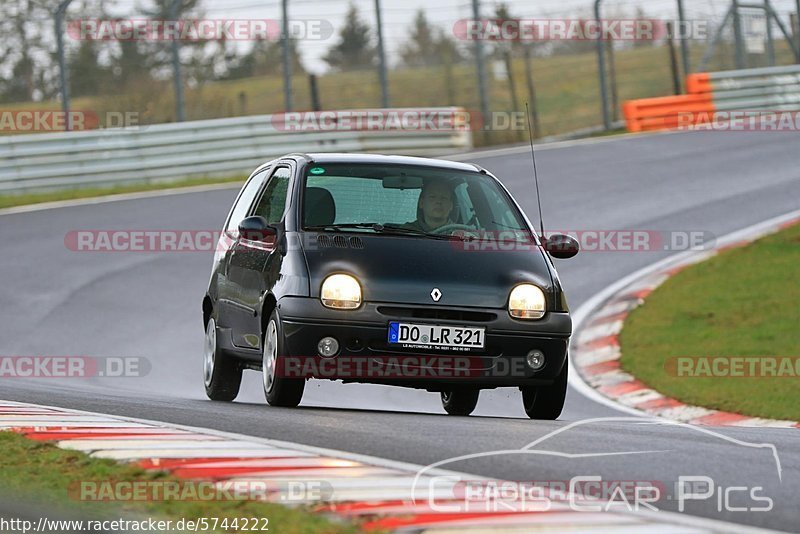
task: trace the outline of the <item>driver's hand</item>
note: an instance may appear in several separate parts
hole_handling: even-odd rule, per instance
[[[479,239],[480,235],[477,229],[454,229],[449,235],[458,237],[463,238],[470,238]]]

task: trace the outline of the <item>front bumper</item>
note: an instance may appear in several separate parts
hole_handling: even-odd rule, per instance
[[[511,318],[505,309],[439,307],[388,303],[364,303],[358,310],[348,311],[327,309],[317,298],[284,297],[277,303],[285,338],[284,352],[285,356],[284,370],[288,376],[298,376],[406,386],[434,390],[463,388],[550,385],[566,363],[571,321],[569,314],[564,312],[549,312],[539,321],[522,321]],[[396,320],[408,322],[481,327],[485,328],[485,348],[478,352],[407,348],[388,344],[388,323]],[[334,358],[321,358],[317,352],[317,343],[328,335],[339,340],[340,351]],[[526,365],[526,355],[533,348],[545,353],[546,366],[536,372]]]

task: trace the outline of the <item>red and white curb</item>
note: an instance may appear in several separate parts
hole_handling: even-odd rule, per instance
[[[716,249],[678,255],[628,277],[594,299],[599,305],[589,307],[589,311],[580,317],[581,326],[576,328],[578,334],[573,341],[571,350],[572,364],[580,375],[581,386],[587,385],[617,406],[648,415],[695,425],[757,427],[800,427],[800,423],[792,421],[765,419],[689,405],[661,394],[622,369],[620,365],[621,352],[618,337],[628,314],[643,303],[645,298],[667,279],[686,267],[703,261],[725,250],[746,245],[763,236],[800,223],[800,212],[794,212],[735,233],[718,240]]]
[[[164,471],[187,481],[211,481],[220,489],[236,484],[250,484],[269,489],[259,499],[290,506],[303,505],[317,513],[353,521],[364,531],[382,530],[398,532],[522,531],[545,530],[592,532],[752,532],[753,528],[668,512],[635,512],[613,509],[609,511],[577,511],[562,503],[553,503],[546,511],[522,507],[512,510],[504,508],[486,511],[449,506],[463,503],[454,488],[458,481],[486,480],[477,476],[436,469],[426,470],[421,466],[327,449],[179,425],[8,401],[0,401],[0,430],[13,431],[35,440],[52,441],[62,448],[80,451],[96,458],[108,458],[137,465],[146,470]],[[322,483],[329,491],[322,498],[318,492],[287,495],[286,487],[297,481]]]

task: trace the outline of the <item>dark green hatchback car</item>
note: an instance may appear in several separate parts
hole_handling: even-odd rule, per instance
[[[323,153],[287,155],[259,166],[245,183],[229,214],[220,238],[203,307],[205,333],[204,376],[206,393],[211,399],[230,401],[238,395],[244,368],[261,371],[266,398],[271,405],[298,406],[308,379],[326,379],[420,388],[439,393],[446,412],[466,416],[474,410],[481,388],[514,387],[521,389],[525,411],[533,419],[555,419],[561,414],[567,387],[567,349],[572,327],[566,300],[551,258],[567,258],[577,254],[577,243],[569,236],[555,235],[543,241],[507,190],[492,174],[476,165],[413,157]]]

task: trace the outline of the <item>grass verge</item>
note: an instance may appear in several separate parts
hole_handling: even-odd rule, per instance
[[[130,184],[107,187],[81,188],[9,195],[0,195],[0,209],[47,202],[89,198],[118,194],[162,190],[167,189],[224,183],[239,182],[243,184],[246,177],[237,176],[212,179],[208,178],[194,178],[168,182]]]
[[[57,514],[85,520],[114,520],[120,518],[140,520],[150,517],[176,522],[182,519],[194,520],[200,518],[236,519],[247,518],[268,519],[270,531],[294,533],[343,533],[356,532],[355,526],[332,522],[321,516],[312,514],[306,508],[289,508],[276,504],[254,501],[215,500],[205,501],[158,501],[112,502],[82,501],[70,495],[69,487],[81,481],[123,482],[132,481],[179,481],[161,472],[147,471],[136,466],[103,459],[96,459],[79,452],[59,449],[54,444],[32,440],[12,432],[0,432],[0,471],[3,475],[3,493],[12,496],[18,501],[37,506],[53,520]],[[219,528],[216,532],[227,532]]]
[[[800,358],[800,267],[800,224],[777,233],[763,238],[746,247],[728,250],[711,259],[679,272],[654,291],[642,306],[634,310],[627,319],[620,335],[623,368],[657,391],[686,403],[753,416],[800,421],[800,376],[773,377],[709,376],[678,376],[674,358],[715,356],[730,357],[749,357],[768,356]],[[700,372],[700,365],[692,368]]]
[[[542,137],[561,134],[601,123],[597,58],[594,44],[589,43],[582,53],[533,58],[531,64],[536,91]],[[478,82],[474,63],[468,62],[432,67],[394,69],[388,73],[392,107],[460,106],[472,110],[480,109]],[[282,112],[284,107],[281,76],[273,74],[242,79],[206,83],[185,89],[185,109],[188,120],[195,120]],[[136,113],[136,123],[142,125],[175,122],[175,108],[172,80],[155,81],[143,80],[125,92],[111,95],[77,96],[72,100],[72,109],[96,114],[101,122],[108,127],[107,114]],[[616,119],[621,117],[621,104],[628,99],[671,95],[673,88],[668,48],[664,46],[646,46],[615,51],[614,59],[618,100],[612,109]],[[327,110],[376,107],[382,104],[377,72],[371,69],[359,71],[330,72],[317,77],[322,109]],[[511,79],[488,78],[488,100],[490,111],[522,111],[528,95],[525,62],[521,57],[512,60]],[[526,131],[497,128],[485,136],[477,132],[474,138],[478,146],[525,142]],[[294,101],[297,111],[313,109],[307,75],[297,73],[292,80]],[[25,102],[2,105],[5,111],[60,110],[60,103],[54,99],[40,102]],[[707,70],[735,68],[730,61],[734,53],[722,44]],[[781,39],[775,42],[778,65],[794,64],[791,48]],[[703,43],[691,44],[689,51],[696,66],[706,48]],[[0,135],[20,133],[9,130],[0,130]]]

